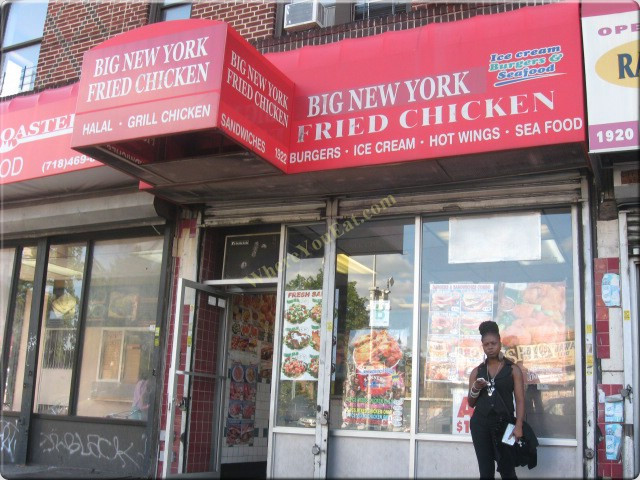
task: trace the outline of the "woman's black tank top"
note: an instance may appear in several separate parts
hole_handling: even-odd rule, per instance
[[[488,396],[488,388],[482,389],[480,395],[477,400],[475,406],[474,414],[479,414],[487,416],[494,412],[499,415],[505,413],[505,406],[510,417],[514,416],[514,409],[513,400],[514,384],[512,374],[512,362],[505,358],[505,364],[500,370],[495,378],[495,390],[492,396]],[[477,378],[484,377],[488,382],[487,364],[484,362],[478,366]],[[501,396],[503,403],[498,399],[497,395]]]

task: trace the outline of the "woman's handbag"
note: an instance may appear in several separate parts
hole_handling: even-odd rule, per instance
[[[523,421],[523,436],[510,447],[513,455],[514,461],[516,466],[526,466],[530,469],[537,467],[537,447],[539,444],[536,435],[532,428],[527,422]],[[498,422],[496,434],[498,439],[501,439],[509,423],[515,423],[515,418],[510,417],[504,401],[500,393],[496,394],[504,406],[505,415],[501,415],[501,420]]]

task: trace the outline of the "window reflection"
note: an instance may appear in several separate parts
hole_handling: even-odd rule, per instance
[[[77,415],[145,420],[153,393],[149,380],[151,373],[163,242],[162,238],[135,238],[135,239],[100,241],[95,243],[91,268],[81,366],[77,411]]]
[[[9,248],[4,249],[0,249],[0,351],[1,353],[4,343],[4,339],[6,320],[8,312],[10,289],[14,265],[15,249]]]
[[[34,405],[34,412],[60,415],[68,414],[70,391],[77,341],[81,295],[84,278],[84,268],[86,252],[86,245],[82,244],[51,245],[49,252],[40,341],[39,358],[36,382],[36,397]]]
[[[413,311],[414,219],[395,219],[368,222],[348,231],[337,240],[337,271],[336,275],[337,315],[333,322],[337,325],[337,343],[335,349],[336,369],[332,384],[331,428],[395,431],[409,431],[410,422],[412,317]]]
[[[499,324],[505,355],[521,366],[525,375],[527,419],[539,437],[575,438],[575,353],[573,295],[572,232],[570,211],[543,211],[539,223],[540,242],[536,259],[531,260],[531,252],[522,252],[524,260],[513,260],[518,249],[498,243],[485,256],[478,250],[465,262],[451,262],[452,229],[449,219],[434,219],[423,222],[423,237],[419,427],[420,432],[462,434],[468,433],[468,419],[471,412],[465,407],[468,377],[472,369],[482,361],[483,356],[477,327],[482,320],[493,319]],[[502,261],[495,257],[501,250],[511,259]]]
[[[33,247],[24,247],[22,251],[16,297],[13,315],[11,322],[10,331],[7,336],[7,341],[10,342],[8,360],[5,373],[5,389],[2,410],[7,411],[20,411],[21,407],[24,375],[24,369],[26,361],[26,349],[28,336],[29,320],[32,302],[37,249]]]

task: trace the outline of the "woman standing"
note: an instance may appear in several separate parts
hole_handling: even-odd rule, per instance
[[[480,471],[480,479],[493,479],[495,475],[495,461],[502,479],[516,479],[515,464],[510,447],[502,442],[501,433],[497,432],[502,419],[507,418],[510,422],[515,415],[515,428],[512,434],[517,441],[522,437],[525,406],[523,375],[519,367],[504,357],[501,351],[501,343],[498,325],[493,320],[480,323],[479,330],[486,360],[470,372],[468,401],[474,412],[470,422],[471,433]],[[514,412],[513,399],[515,394],[516,407]]]

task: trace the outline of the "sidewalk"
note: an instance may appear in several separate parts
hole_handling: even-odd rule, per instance
[[[5,479],[51,479],[55,478],[100,479],[132,479],[137,477],[118,474],[113,472],[101,472],[94,469],[66,467],[57,467],[42,465],[2,465],[0,468],[0,478]]]

